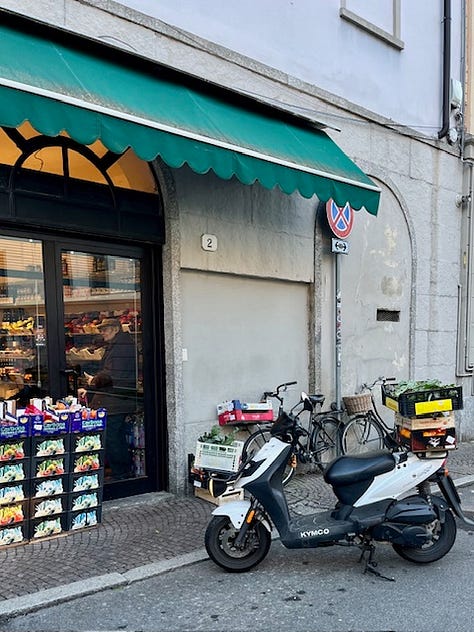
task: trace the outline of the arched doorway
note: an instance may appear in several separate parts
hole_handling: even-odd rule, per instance
[[[109,498],[159,489],[166,486],[165,411],[162,380],[161,289],[161,248],[164,232],[161,200],[152,169],[129,151],[120,156],[110,152],[98,142],[88,147],[77,144],[65,134],[53,139],[39,135],[26,123],[17,129],[0,129],[0,370],[1,376],[0,397],[16,400],[19,407],[33,397],[49,396],[55,399],[83,395],[89,406],[103,405],[111,410],[105,448],[105,496]],[[109,382],[113,368],[103,365],[108,352],[107,335],[111,331],[121,337],[122,368],[119,376]]]

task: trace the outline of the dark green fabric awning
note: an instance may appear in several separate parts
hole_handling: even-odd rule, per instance
[[[112,152],[121,153],[129,147],[143,160],[150,161],[159,156],[171,167],[179,167],[186,163],[193,171],[202,174],[212,170],[221,178],[228,179],[235,175],[244,185],[258,181],[268,189],[278,186],[287,194],[297,191],[307,199],[315,195],[324,202],[331,198],[341,207],[348,201],[355,210],[363,207],[376,216],[381,191],[324,131],[296,121],[289,122],[276,113],[267,117],[261,109],[242,107],[226,97],[215,96],[203,81],[195,88],[161,73],[159,69],[128,67],[106,56],[100,57],[76,46],[9,26],[0,25],[0,126],[16,127],[27,119],[37,131],[54,137],[64,130],[79,143],[88,145],[99,139]]]

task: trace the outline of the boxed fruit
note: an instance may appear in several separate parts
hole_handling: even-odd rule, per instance
[[[47,438],[43,436],[35,437],[32,438],[32,452],[33,456],[50,456],[61,455],[67,452],[67,443],[68,441],[66,435],[60,436],[51,436]]]
[[[103,440],[103,435],[100,433],[89,433],[87,434],[76,434],[72,435],[71,440],[71,452],[75,453],[80,452],[84,452],[100,450],[104,447]]]
[[[30,519],[29,524],[29,538],[33,540],[37,540],[45,537],[56,536],[67,530],[67,524],[66,515],[65,513],[57,515]]]
[[[57,476],[65,474],[68,470],[68,454],[64,454],[59,456],[36,457],[32,457],[32,478],[43,478]]]
[[[96,410],[83,407],[79,410],[71,411],[70,415],[71,433],[81,433],[105,430],[107,418],[107,413],[106,409],[102,408]]]
[[[26,501],[21,501],[14,504],[4,506],[0,506],[0,527],[10,526],[24,521],[27,517]]]
[[[68,487],[67,475],[51,478],[33,480],[32,491],[32,497],[39,498],[57,496],[61,495],[67,491]]]
[[[27,454],[28,448],[26,440],[22,439],[16,440],[7,440],[0,443],[0,463],[14,461],[24,459]]]
[[[101,522],[101,517],[102,509],[99,505],[99,507],[83,510],[69,512],[67,518],[67,526],[68,530],[77,530],[94,526]]]
[[[24,481],[22,482],[14,483],[0,484],[0,506],[3,505],[21,501],[26,499],[28,495],[28,489],[29,487],[28,482]]]
[[[96,451],[98,452],[76,453],[71,455],[72,461],[72,473],[86,472],[91,471],[98,470],[103,467],[104,463],[103,455],[103,451]]]
[[[86,491],[74,492],[69,495],[69,510],[74,511],[85,510],[97,507],[101,504],[102,496],[102,490],[97,489],[95,490],[90,490]]]
[[[28,461],[22,461],[11,463],[0,464],[0,483],[10,483],[20,481],[27,479],[29,475],[29,465]]]
[[[63,513],[66,509],[66,496],[64,495],[50,496],[52,497],[34,499],[31,504],[31,509],[32,517],[35,518],[45,517]]]
[[[101,489],[103,485],[104,472],[102,468],[98,470],[87,472],[77,472],[72,474],[70,479],[69,488],[72,493]]]
[[[26,438],[30,432],[30,421],[28,415],[22,414],[21,412],[16,415],[5,411],[0,419],[0,440],[6,439],[8,440],[16,438]]]
[[[32,436],[58,435],[68,433],[70,430],[69,414],[65,411],[58,411],[51,409],[43,411],[30,411],[29,416],[31,432]]]
[[[27,531],[25,523],[21,524],[4,528],[0,528],[0,547],[21,543],[26,541],[27,535],[26,531]]]

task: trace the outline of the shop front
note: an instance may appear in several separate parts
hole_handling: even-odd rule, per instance
[[[184,448],[175,449],[186,422],[177,403],[179,395],[193,390],[178,383],[184,376],[165,377],[165,344],[176,348],[173,327],[164,333],[167,310],[177,310],[175,298],[164,295],[162,250],[169,211],[157,183],[158,159],[173,173],[185,164],[194,174],[209,174],[244,186],[258,181],[266,191],[278,188],[285,194],[299,193],[304,198],[334,199],[341,208],[347,203],[376,215],[380,192],[377,186],[346,156],[324,131],[323,126],[143,60],[67,33],[10,16],[0,27],[0,347],[1,397],[24,398],[47,394],[54,399],[82,395],[90,404],[99,389],[95,380],[108,355],[107,325],[127,338],[127,379],[120,391],[120,434],[126,443],[126,468],[114,471],[117,443],[106,445],[105,499],[168,488],[169,460],[173,457],[175,472],[185,472]],[[179,281],[193,295],[201,279],[182,273]],[[300,304],[305,307],[307,289],[293,289]],[[183,257],[171,254],[176,270],[183,264]],[[104,404],[115,419],[114,401]],[[107,432],[110,441],[112,424]]]
[[[160,260],[163,237],[161,205],[150,166],[129,155],[110,155],[99,142],[92,148],[84,148],[64,135],[53,141],[35,132],[28,123],[17,129],[6,128],[0,132],[0,146],[4,175],[0,188],[0,400],[16,400],[18,408],[26,406],[32,398],[51,397],[55,400],[80,396],[87,407],[109,407],[111,418],[105,444],[105,498],[139,493],[166,487],[163,475],[166,443],[158,433],[165,427],[160,364],[162,354],[160,328],[161,283]],[[120,331],[120,343],[115,387],[104,384],[94,387],[94,377],[111,369],[104,365],[109,335]],[[134,226],[125,240],[123,232],[131,221]],[[152,226],[153,238],[148,237]]]

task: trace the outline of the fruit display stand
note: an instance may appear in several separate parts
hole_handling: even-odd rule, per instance
[[[23,543],[28,540],[28,504],[30,461],[30,444],[28,434],[28,426],[26,418],[20,420],[11,418],[8,423],[0,424],[0,547]]]
[[[73,531],[96,525],[101,522],[104,472],[104,439],[106,416],[105,411],[100,411],[94,418],[87,418],[80,414],[76,414],[71,421],[71,471],[69,487],[67,529]]]
[[[5,414],[6,402],[0,402],[0,524],[0,547],[62,535],[100,522],[104,477],[104,438],[107,414],[105,410],[92,411],[81,406],[54,408],[47,399],[41,403],[37,401],[25,411]]]

